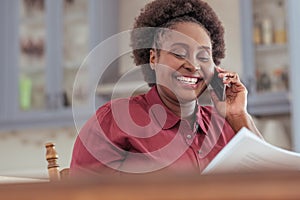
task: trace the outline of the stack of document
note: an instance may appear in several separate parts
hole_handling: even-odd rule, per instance
[[[300,171],[300,154],[282,149],[278,147],[272,145],[262,140],[257,136],[246,128],[242,128],[237,134],[219,153],[204,170],[202,174],[230,173],[235,172],[244,172],[273,171]]]

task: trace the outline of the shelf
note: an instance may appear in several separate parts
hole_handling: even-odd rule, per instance
[[[255,51],[259,52],[272,51],[287,51],[288,49],[288,48],[287,44],[272,44],[270,45],[255,45]]]
[[[20,68],[20,72],[26,74],[36,74],[45,73],[45,67],[43,66],[33,66],[27,67],[27,66],[25,67],[21,66]]]
[[[29,18],[21,18],[20,20],[20,24],[27,25],[35,26],[44,27],[45,25],[45,20],[44,15],[41,15],[41,17]]]
[[[80,22],[86,22],[88,19],[88,17],[87,13],[83,13],[79,14],[68,14],[64,16],[64,23],[72,23],[77,22],[75,23]]]
[[[18,116],[17,115],[14,119],[6,120],[1,120],[0,123],[0,129],[1,131],[8,130],[16,130],[20,129],[23,130],[24,128],[41,127],[51,127],[66,126],[70,127],[75,125],[74,122],[73,113],[71,108],[63,108],[59,110],[47,110],[47,112],[43,111],[38,111],[20,112]],[[78,125],[82,124],[88,120],[93,113],[88,112],[87,109],[83,108],[79,108],[75,110],[77,111],[75,112],[80,113],[77,117],[76,119],[76,123],[80,123]]]
[[[75,69],[79,70],[82,64],[82,62],[80,61],[76,62],[65,62],[63,65],[64,69],[71,70],[77,70]]]
[[[290,112],[290,108],[291,96],[289,92],[270,92],[266,93],[259,93],[253,94],[248,96],[248,110],[250,114],[258,116],[276,115],[283,114],[287,114]]]
[[[123,96],[132,92],[146,92],[149,88],[146,82],[142,81],[130,81],[132,82],[127,82],[119,83],[117,88],[114,83],[104,84],[102,84],[97,88],[96,93],[97,95],[102,96],[112,95],[113,92],[115,94],[113,95],[122,96]]]

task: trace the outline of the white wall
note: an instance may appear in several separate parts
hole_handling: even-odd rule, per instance
[[[206,0],[212,7],[216,12],[223,24],[225,28],[225,36],[226,52],[226,56],[221,65],[227,69],[238,72],[242,76],[242,56],[241,35],[240,26],[239,5],[239,0]]]
[[[120,11],[119,16],[120,31],[124,31],[132,28],[133,26],[134,18],[139,14],[140,10],[141,9],[148,3],[152,1],[153,0],[132,0],[128,1],[124,0],[120,0]]]
[[[44,146],[45,142],[54,142],[56,145],[56,149],[59,155],[59,159],[58,162],[61,169],[68,167],[70,163],[72,151],[73,144],[77,135],[75,128],[68,128],[60,127],[62,128],[50,129],[34,129],[18,131],[14,131],[0,132],[0,154],[1,160],[0,171],[0,175],[24,176],[33,177],[48,177],[47,166],[47,162],[45,156],[46,150]]]
[[[120,0],[119,15],[119,30],[120,32],[127,31],[131,30],[133,27],[135,17],[139,14],[140,10],[148,3],[152,1],[153,0],[129,0],[131,1]],[[131,56],[124,56],[120,58],[119,59],[119,73],[122,74],[126,73],[129,69],[133,68],[135,65]],[[125,48],[129,46],[130,42],[128,38],[128,41],[122,41],[120,45]],[[127,48],[130,49],[132,48]]]
[[[225,68],[242,74],[242,57],[241,40],[240,29],[239,4],[239,0],[228,0],[224,1],[218,0],[206,0],[212,7],[216,12],[222,22],[225,28],[226,56],[222,63]],[[150,0],[129,0],[131,1],[120,0],[120,31],[124,31],[132,28],[134,19],[138,14],[140,10],[147,3],[152,1]],[[128,66],[132,66],[132,61],[128,60],[121,63],[124,69],[120,71],[126,71],[126,67],[128,70]]]

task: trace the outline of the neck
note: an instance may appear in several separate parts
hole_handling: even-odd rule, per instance
[[[194,116],[196,104],[196,101],[191,101],[193,102],[184,103],[184,104],[182,103],[180,104],[179,109],[180,109],[179,112],[181,112],[179,116],[184,119],[188,119]]]
[[[182,119],[184,119],[188,120],[191,124],[194,122],[194,118],[196,105],[196,100],[189,101],[185,102],[181,102],[177,100],[175,100],[164,95],[158,89],[161,98],[164,104],[176,115]]]

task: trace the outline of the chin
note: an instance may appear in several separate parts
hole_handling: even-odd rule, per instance
[[[187,92],[189,93],[183,92],[179,93],[177,93],[178,100],[182,103],[185,103],[194,101],[198,99],[198,96],[201,94],[197,95],[197,93],[195,93]]]
[[[177,97],[181,100],[179,101],[188,102],[193,101],[198,99],[204,92],[207,88],[207,87],[206,83],[205,85],[200,86],[195,90],[182,90],[175,92],[177,93]]]

